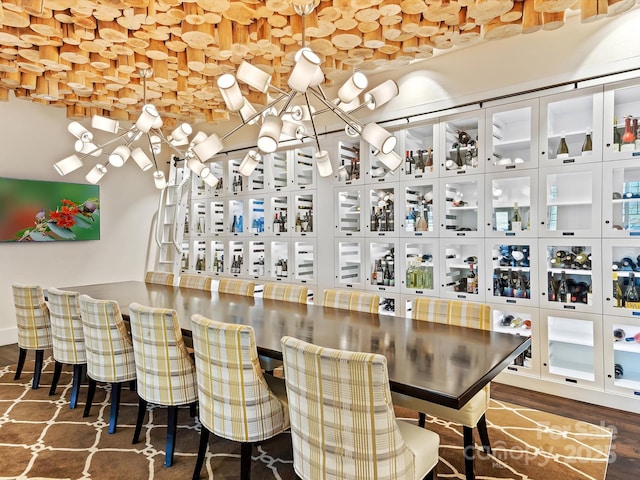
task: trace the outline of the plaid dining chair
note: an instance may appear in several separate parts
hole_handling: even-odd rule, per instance
[[[132,443],[138,443],[144,417],[148,403],[167,406],[168,410],[165,462],[165,467],[172,466],[177,430],[178,406],[195,405],[197,398],[195,370],[194,362],[188,352],[184,343],[176,311],[171,309],[147,307],[133,302],[129,307],[131,332],[135,357],[137,388],[139,399],[137,421]]]
[[[212,281],[211,277],[206,276],[202,275],[186,274],[181,274],[179,281],[179,286],[184,288],[188,288],[204,290],[209,291],[211,290]]]
[[[396,420],[390,392],[386,358],[378,354],[344,351],[320,347],[286,335],[281,339],[292,437],[294,469],[297,475],[304,480],[328,479],[361,480],[433,479],[438,460],[439,437],[436,433],[409,423]]]
[[[418,424],[424,428],[426,421],[426,414],[451,422],[462,425],[463,431],[463,448],[465,463],[466,479],[474,479],[474,452],[473,427],[477,428],[483,448],[486,453],[492,453],[486,421],[486,413],[490,403],[490,383],[483,388],[461,408],[457,409],[421,400],[394,392],[393,397],[394,404],[419,412]],[[491,307],[486,304],[434,298],[419,298],[412,301],[412,318],[416,320],[425,321],[485,330],[491,330]]]
[[[332,289],[327,289],[324,291],[323,306],[328,307],[337,308],[369,313],[379,313],[380,296],[376,294]]]
[[[284,382],[270,375],[264,376],[259,364],[253,328],[249,326],[223,323],[195,314],[192,318],[192,329],[196,366],[200,419],[202,426],[198,454],[193,479],[199,478],[206,452],[210,432],[219,437],[241,443],[241,479],[248,480],[250,476],[252,444],[271,438],[287,429],[289,424]]]
[[[224,278],[219,281],[218,288],[218,293],[224,293],[248,296],[254,296],[255,283],[247,280],[235,279]]]
[[[174,274],[169,272],[147,271],[145,275],[145,283],[149,283],[166,285],[171,286],[174,284]]]
[[[263,298],[284,301],[299,303],[307,303],[308,291],[308,287],[304,286],[282,284],[278,283],[265,283],[263,289]]]
[[[76,408],[80,386],[86,370],[86,353],[84,335],[77,292],[59,290],[53,287],[48,289],[48,299],[50,311],[53,345],[53,354],[55,361],[54,374],[49,395],[55,394],[63,364],[73,365],[73,374],[70,404],[71,409]]]
[[[110,300],[97,300],[85,295],[80,295],[78,299],[81,313],[87,358],[87,373],[89,381],[87,400],[83,416],[87,417],[90,412],[98,381],[111,384],[111,403],[108,433],[114,433],[117,425],[121,388],[123,383],[127,383],[131,386],[136,378],[136,370],[132,343],[123,321],[122,315],[118,303]]]
[[[25,363],[27,351],[31,350],[35,351],[35,360],[34,373],[32,381],[32,389],[38,389],[40,381],[45,349],[53,348],[49,310],[45,300],[41,286],[14,283],[12,286],[17,325],[19,357],[14,380],[19,380]]]

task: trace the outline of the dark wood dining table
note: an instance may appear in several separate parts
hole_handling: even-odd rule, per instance
[[[391,390],[413,397],[459,409],[531,345],[529,337],[426,322],[397,316],[356,312],[309,304],[301,304],[133,281],[112,283],[63,287],[98,299],[117,300],[126,319],[130,303],[136,302],[148,306],[176,309],[184,335],[189,335],[191,330],[191,316],[196,313],[221,321],[249,325],[254,328],[259,354],[282,360],[280,341],[282,336],[289,335],[324,347],[383,354],[387,360]]]

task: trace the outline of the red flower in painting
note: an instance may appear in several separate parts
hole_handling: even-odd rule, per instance
[[[78,209],[77,205],[73,202],[64,198],[61,202],[64,205],[57,211],[50,211],[50,219],[54,221],[56,225],[62,228],[70,228],[74,226],[76,222],[73,216],[78,214]]]

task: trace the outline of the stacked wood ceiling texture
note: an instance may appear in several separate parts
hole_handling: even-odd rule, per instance
[[[286,87],[286,79],[302,41],[303,21],[294,11],[292,2],[304,3],[309,0],[2,0],[0,8],[0,100],[8,100],[11,89],[19,98],[66,108],[69,118],[84,118],[95,113],[121,120],[136,119],[145,93],[138,72],[140,68],[153,68],[153,78],[147,81],[146,99],[158,107],[168,126],[180,120],[216,122],[229,118],[214,80],[223,73],[234,72],[243,59],[273,74],[273,85]],[[577,13],[587,22],[619,14],[635,7],[635,0],[315,0],[315,8],[305,19],[305,43],[324,59],[322,67],[328,83],[340,80],[355,69],[372,72],[407,64],[410,60],[429,58],[437,50],[562,27],[568,14]],[[252,102],[265,104],[264,95],[243,86],[244,92]]]

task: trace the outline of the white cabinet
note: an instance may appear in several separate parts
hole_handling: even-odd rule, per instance
[[[291,218],[289,222],[290,231],[293,236],[302,237],[310,236],[314,237],[316,233],[315,217],[314,217],[316,201],[316,192],[311,190],[293,191],[290,196],[291,202]]]
[[[602,162],[602,118],[603,112],[602,87],[592,87],[548,96],[540,98],[540,127],[539,132],[540,166],[566,165],[578,163]]]
[[[366,207],[362,186],[341,186],[334,189],[334,196],[336,209],[335,216],[335,229],[337,236],[363,236],[365,223],[364,218]],[[375,216],[376,206],[371,207],[371,215]]]
[[[435,120],[427,123],[423,123],[408,127],[396,133],[400,141],[400,150],[404,159],[404,163],[401,169],[400,176],[401,180],[413,180],[438,176],[439,168],[439,164],[438,159],[440,154],[439,147],[439,125]]]
[[[629,160],[613,161],[603,165],[603,170],[602,237],[632,237],[640,235],[640,166],[637,160]]]
[[[485,162],[479,160],[485,157],[485,147],[482,142],[485,137],[485,127],[484,114],[482,110],[442,117],[440,125],[440,132],[442,151],[440,155],[440,176],[459,176],[469,174],[483,173],[485,168]]]
[[[485,271],[486,265],[484,258],[484,241],[479,239],[458,238],[460,239],[451,239],[441,240],[440,247],[440,297],[480,302],[484,301],[486,288],[484,284],[485,280],[480,272]]]
[[[424,237],[433,237],[438,236],[439,230],[438,222],[439,218],[437,208],[438,202],[442,200],[439,191],[439,184],[437,179],[427,179],[423,180],[414,180],[400,183],[400,224],[399,233],[401,237],[411,237],[415,238]]]
[[[353,238],[351,239],[335,239],[335,285],[341,288],[365,289],[364,261],[365,259],[364,250],[364,240]]]
[[[529,348],[519,356],[507,367],[507,371],[515,374],[533,377],[540,377],[540,348],[539,344],[540,332],[540,324],[538,316],[538,309],[519,305],[505,305],[496,304],[491,305],[492,319],[491,330],[518,336],[526,336],[531,338],[531,344]]]
[[[364,182],[364,173],[362,165],[361,152],[361,142],[359,137],[354,138],[344,135],[338,137],[331,158],[333,159],[334,171],[334,176],[338,183],[342,185],[361,184]]]
[[[604,387],[603,376],[603,364],[602,360],[603,352],[601,316],[597,315],[572,312],[562,312],[542,309],[540,313],[541,333],[540,339],[542,364],[541,371],[543,377],[552,381],[601,389]]]
[[[570,165],[559,167],[541,168],[539,172],[539,236],[548,237],[600,237],[602,191],[601,187],[602,171],[602,163],[585,165]]]
[[[500,172],[534,168],[538,168],[538,138],[537,133],[539,114],[538,99],[486,108],[486,172]]]
[[[292,183],[292,173],[290,167],[289,156],[288,151],[284,150],[275,152],[264,157],[265,163],[265,167],[267,174],[267,187],[273,191],[281,191],[289,188]]]
[[[603,276],[604,280],[603,291],[603,311],[607,314],[630,318],[640,318],[640,241],[628,239],[605,239],[602,246],[603,256]]]
[[[640,319],[612,317],[605,317],[604,330],[605,390],[638,398],[640,394]]]
[[[268,266],[266,274],[267,278],[271,281],[282,281],[286,283],[290,281],[291,272],[289,266],[291,265],[290,258],[290,242],[286,239],[269,239],[268,242],[269,250],[269,254],[267,258],[267,262]]]
[[[640,140],[638,132],[638,120],[640,116],[640,85],[637,79],[604,86],[604,128],[603,132],[604,152],[604,160],[619,160],[640,157]]]
[[[483,237],[484,233],[483,223],[484,215],[484,210],[481,205],[484,198],[484,177],[480,175],[467,175],[459,178],[440,178],[440,185],[439,213],[440,223],[440,236],[455,237]]]
[[[399,269],[396,282],[400,281],[401,293],[417,296],[428,296],[433,297],[438,296],[439,290],[440,266],[437,260],[439,257],[439,243],[438,239],[432,238],[420,239],[405,240],[401,241],[401,245],[398,265]]]
[[[316,241],[313,239],[297,239],[293,241],[293,270],[292,281],[296,283],[311,284],[315,282],[317,278],[317,254]]]
[[[247,274],[256,280],[264,279],[266,271],[265,271],[267,260],[267,249],[265,240],[261,238],[262,239],[253,239],[248,241],[247,267]]]
[[[602,270],[601,253],[602,249],[601,240],[591,239],[540,239],[539,250],[540,307],[569,311],[600,313],[602,309]]]
[[[290,195],[284,191],[279,193],[273,193],[267,197],[267,207],[265,217],[266,226],[265,230],[269,235],[278,236],[289,236],[290,228],[290,214],[291,210],[290,203]]]
[[[289,152],[291,158],[292,166],[291,184],[294,189],[306,189],[315,186],[316,171],[316,163],[313,157],[315,151],[315,147],[307,146],[300,146],[293,149]]]
[[[491,267],[486,269],[485,283],[486,287],[486,301],[492,303],[499,303],[509,305],[523,305],[536,306],[538,302],[537,260],[538,256],[537,249],[537,240],[523,238],[518,240],[512,239],[508,242],[504,239],[485,239],[486,253],[484,258],[491,259]]]
[[[396,199],[398,188],[398,184],[386,184],[382,185],[370,185],[366,186],[367,211],[372,213],[368,219],[366,234],[382,237],[387,236],[397,236],[400,223],[396,221],[398,218],[398,205],[400,198]]]
[[[398,241],[393,239],[383,238],[373,240],[366,240],[365,244],[367,251],[366,289],[378,292],[392,292],[396,293],[400,291],[400,287],[399,282],[396,282],[396,277],[399,270],[396,263],[396,257],[395,253],[398,249]]]
[[[538,173],[536,169],[511,172],[504,172],[485,175],[485,195],[484,199],[485,209],[485,226],[484,233],[486,237],[536,237],[538,230]]]

